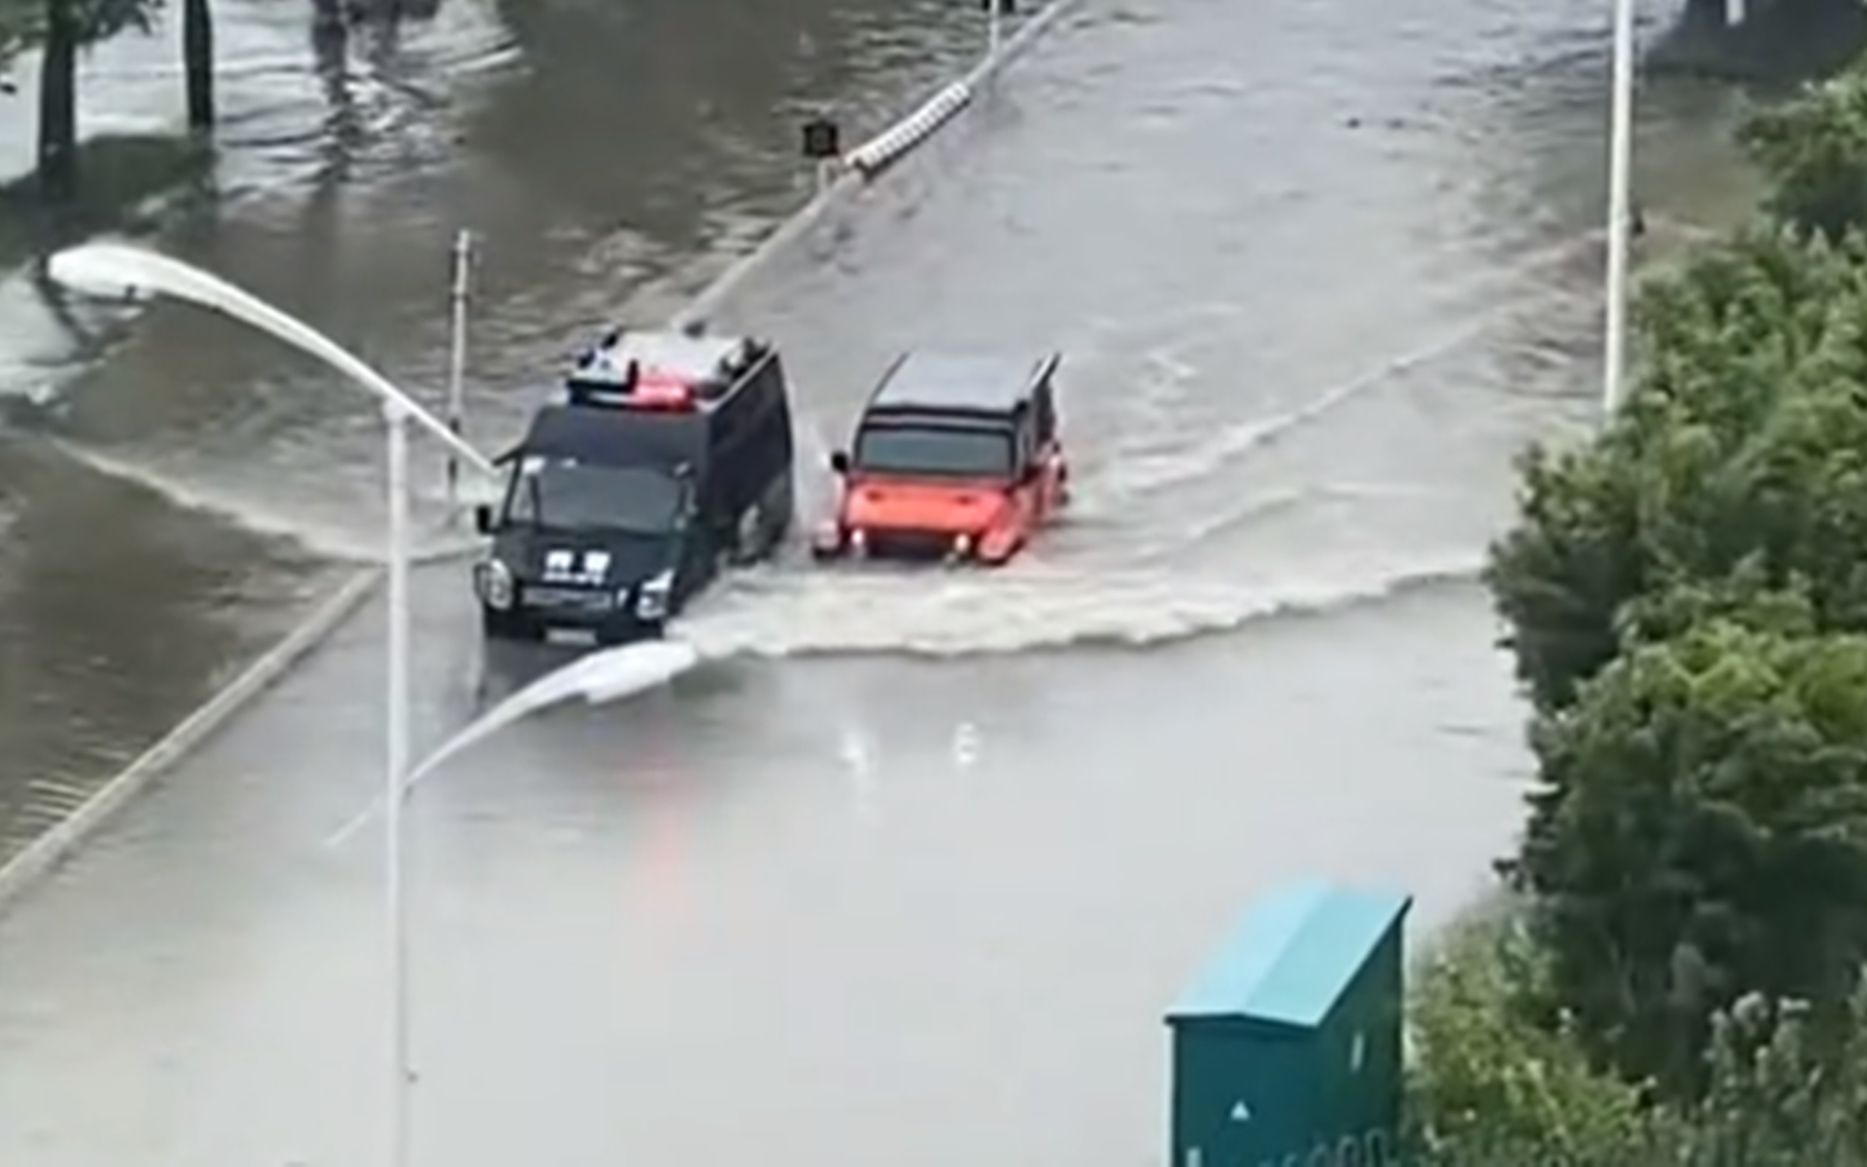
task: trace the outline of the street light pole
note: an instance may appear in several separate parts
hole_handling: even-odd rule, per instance
[[[665,639],[631,643],[587,654],[542,676],[482,714],[405,773],[401,789],[404,801],[411,797],[414,790],[450,759],[509,725],[543,709],[577,698],[593,705],[618,700],[663,684],[701,663],[702,655],[693,645],[679,640]],[[363,809],[325,839],[325,846],[337,847],[361,830],[378,810],[394,814],[394,795],[385,796]]]
[[[391,1161],[394,1167],[403,1167],[409,1161],[409,1095],[412,1073],[409,1055],[406,901],[402,856],[402,819],[409,759],[409,564],[408,517],[407,412],[392,400],[382,405],[387,432],[388,514],[388,682],[385,844],[385,888],[390,972],[389,1039],[391,1054]]]
[[[1607,267],[1605,361],[1603,395],[1603,411],[1610,415],[1620,406],[1625,365],[1630,197],[1634,31],[1633,0],[1613,0],[1614,8],[1609,177],[1609,247]]]
[[[391,1167],[404,1166],[408,1150],[407,1093],[409,1086],[404,895],[401,846],[401,811],[407,787],[408,744],[409,514],[407,423],[412,419],[481,472],[497,477],[495,464],[388,379],[312,327],[214,275],[159,253],[121,244],[90,243],[59,252],[48,261],[47,273],[53,281],[83,292],[109,297],[151,293],[164,294],[221,312],[250,325],[324,362],[377,397],[383,409],[387,442],[388,594],[387,759],[384,794],[387,802],[385,891],[389,948],[389,1052],[392,1074],[389,1123]]]

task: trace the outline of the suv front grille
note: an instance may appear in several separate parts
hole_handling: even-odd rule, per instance
[[[871,554],[886,557],[919,559],[944,557],[953,549],[954,535],[948,532],[905,530],[870,530],[865,532],[866,543]]]

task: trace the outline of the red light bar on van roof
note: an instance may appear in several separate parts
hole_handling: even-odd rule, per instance
[[[654,368],[642,369],[636,365],[629,387],[629,402],[637,407],[680,410],[693,409],[695,401],[694,386],[689,378],[677,371]]]

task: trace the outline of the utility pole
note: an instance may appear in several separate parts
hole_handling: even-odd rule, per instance
[[[988,14],[988,60],[998,57],[1002,42],[1002,29],[1003,17],[1016,14],[1016,0],[980,0],[981,6]]]

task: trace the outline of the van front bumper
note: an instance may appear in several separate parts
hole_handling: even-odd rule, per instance
[[[595,630],[612,633],[658,634],[668,615],[665,611],[645,616],[641,610],[639,589],[609,590],[540,585],[520,585],[516,608],[524,619],[545,626]]]

